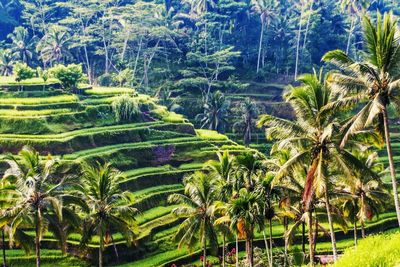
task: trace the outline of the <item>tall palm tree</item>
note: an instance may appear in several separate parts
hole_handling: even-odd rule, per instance
[[[397,27],[397,22],[390,13],[383,16],[378,13],[375,26],[369,17],[364,16],[363,21],[365,50],[362,61],[355,61],[342,51],[338,50],[331,51],[324,55],[323,60],[337,66],[342,71],[331,75],[330,82],[334,92],[344,97],[330,104],[328,108],[340,106],[345,106],[352,107],[362,104],[363,108],[350,120],[342,127],[346,132],[342,142],[343,147],[349,137],[356,132],[373,124],[376,125],[377,132],[384,136],[386,145],[392,182],[394,200],[399,227],[400,225],[400,207],[390,134],[388,113],[387,110],[388,106],[392,104],[396,110],[400,110],[400,70],[399,66],[400,58],[400,44],[398,40],[399,31]]]
[[[242,132],[244,133],[243,140],[244,143],[247,147],[251,142],[251,137],[252,129],[254,125],[253,120],[257,118],[258,114],[257,107],[255,103],[248,98],[246,98],[246,100],[240,105],[241,120],[235,123],[232,128],[236,131]]]
[[[216,191],[212,180],[208,175],[203,172],[198,171],[184,179],[185,190],[183,194],[173,194],[168,197],[168,202],[174,203],[182,205],[172,210],[172,214],[182,218],[186,218],[179,228],[175,236],[179,241],[179,248],[186,244],[188,247],[192,247],[200,241],[203,252],[203,266],[206,267],[207,257],[207,238],[208,240],[208,246],[215,250],[218,246],[217,235],[215,231],[213,223],[214,217],[214,202],[216,199]]]
[[[226,99],[224,94],[220,91],[216,91],[216,92],[212,94],[208,97],[206,102],[204,105],[204,112],[196,116],[200,121],[202,128],[207,128],[211,130],[215,130],[223,133],[227,124],[227,118],[229,111],[230,102]]]
[[[259,14],[260,17],[261,27],[260,35],[259,40],[259,45],[257,63],[257,68],[256,72],[258,73],[260,68],[260,63],[261,55],[263,40],[264,30],[266,26],[267,28],[267,32],[271,22],[277,15],[277,10],[279,3],[278,1],[274,0],[252,0],[253,9],[255,13]]]
[[[13,32],[8,35],[8,38],[11,39],[11,50],[16,59],[20,60],[28,64],[31,59],[32,59],[35,48],[36,42],[36,37],[30,37],[28,30],[25,28],[20,26],[15,28]]]
[[[71,40],[71,36],[66,30],[61,28],[57,26],[53,26],[55,27],[50,28],[47,32],[39,42],[37,46],[37,51],[40,52],[40,56],[45,64],[50,63],[62,63],[62,60],[70,55],[69,49],[69,45]]]
[[[28,147],[24,147],[19,153],[19,159],[13,156],[7,156],[6,161],[9,166],[3,178],[16,186],[15,191],[18,192],[18,199],[14,205],[3,212],[2,228],[8,222],[13,233],[14,233],[18,227],[27,226],[35,226],[36,265],[40,267],[40,243],[42,235],[46,228],[47,223],[46,215],[53,214],[62,220],[62,202],[64,197],[69,196],[61,190],[66,184],[66,178],[61,179],[55,184],[52,176],[57,165],[57,159],[50,157],[45,161],[40,160],[39,153]]]
[[[81,245],[87,245],[95,234],[99,235],[99,266],[103,267],[103,253],[105,246],[105,240],[110,238],[113,241],[113,233],[121,233],[128,244],[132,244],[136,235],[137,228],[137,224],[135,220],[135,216],[138,211],[133,207],[134,203],[133,194],[128,191],[121,191],[119,187],[119,183],[123,177],[119,171],[112,167],[109,163],[102,164],[98,163],[94,165],[84,164],[82,168],[81,182],[82,184],[79,189],[82,199],[84,199],[88,207],[88,212],[84,218],[83,229],[83,233]]]
[[[3,76],[10,76],[12,73],[14,62],[15,64],[14,58],[11,51],[7,49],[3,49],[1,50],[0,51],[0,74]]]
[[[286,148],[292,150],[293,154],[289,160],[283,165],[276,175],[275,182],[286,175],[305,165],[308,169],[303,194],[302,192],[303,211],[307,213],[310,222],[312,221],[312,201],[314,194],[325,199],[331,237],[333,254],[336,260],[337,255],[335,235],[333,229],[333,224],[329,202],[329,196],[328,187],[331,170],[337,168],[347,175],[352,175],[355,169],[359,169],[363,172],[369,172],[362,168],[356,158],[348,151],[339,147],[342,134],[338,131],[340,123],[336,118],[337,112],[331,109],[327,109],[327,106],[335,100],[335,96],[327,85],[321,69],[320,73],[307,74],[299,78],[303,85],[297,87],[289,87],[289,91],[285,95],[286,100],[290,103],[293,108],[296,115],[296,121],[290,121],[266,115],[262,116],[259,122],[259,126],[264,126],[268,127],[266,130],[267,136],[278,140],[273,150],[277,150]],[[310,245],[310,261],[313,265],[314,253],[312,247],[313,241],[310,235],[309,241]],[[309,227],[313,224],[309,223]]]

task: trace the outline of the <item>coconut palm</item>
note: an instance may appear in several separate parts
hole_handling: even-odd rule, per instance
[[[241,188],[235,197],[230,199],[228,203],[220,204],[222,203],[217,203],[217,209],[222,211],[223,216],[216,220],[216,224],[225,223],[229,223],[231,228],[237,235],[239,239],[245,239],[246,245],[246,253],[249,266],[253,267],[253,248],[252,243],[254,236],[254,231],[256,227],[263,229],[264,225],[263,206],[261,195],[257,192],[250,192],[245,188]]]
[[[253,125],[253,120],[257,118],[258,114],[258,112],[256,104],[249,99],[251,98],[246,98],[246,100],[242,103],[241,104],[239,111],[242,115],[240,121],[236,122],[233,126],[234,131],[242,132],[244,133],[243,140],[244,143],[247,147],[251,142],[251,136]]]
[[[249,151],[238,155],[235,158],[235,163],[237,167],[236,185],[236,190],[239,190],[242,186],[246,187],[249,191],[253,191],[255,188],[256,179],[264,174],[265,168],[263,161],[264,157],[260,154],[253,151]]]
[[[15,185],[15,190],[18,194],[18,199],[14,205],[3,212],[3,217],[1,221],[1,228],[6,224],[10,224],[11,233],[15,233],[18,227],[31,226],[35,226],[35,237],[36,265],[40,266],[40,247],[41,238],[48,224],[46,216],[49,214],[53,214],[62,220],[62,207],[63,199],[69,195],[61,190],[66,184],[66,177],[58,181],[53,179],[53,174],[57,165],[57,160],[49,156],[46,161],[41,160],[38,152],[28,147],[24,147],[19,153],[19,159],[13,156],[7,156],[5,160],[9,167],[2,178]]]
[[[71,37],[69,33],[65,30],[57,26],[51,27],[39,42],[37,46],[37,51],[40,52],[40,56],[45,64],[50,63],[62,63],[62,59],[64,59],[70,55],[69,49],[69,45],[71,41]]]
[[[8,38],[11,39],[11,50],[15,58],[29,64],[29,61],[33,58],[33,54],[35,49],[36,41],[36,37],[30,37],[28,30],[26,28],[19,26],[21,27],[16,27],[13,32],[8,35]]]
[[[317,197],[322,197],[325,201],[329,224],[332,243],[332,248],[335,259],[337,258],[335,235],[333,229],[333,223],[330,213],[329,196],[328,187],[331,170],[337,168],[344,173],[349,176],[358,168],[363,172],[369,172],[362,168],[356,158],[348,151],[339,147],[342,136],[339,130],[339,122],[336,117],[337,113],[327,110],[327,106],[335,100],[335,96],[327,85],[324,78],[321,70],[319,73],[307,74],[299,78],[303,85],[297,87],[290,87],[285,96],[286,100],[290,103],[293,108],[296,115],[296,121],[290,121],[266,115],[262,116],[259,122],[259,126],[267,126],[266,132],[267,136],[278,140],[273,149],[275,151],[286,148],[292,149],[293,153],[292,157],[285,163],[277,173],[274,182],[277,183],[281,178],[297,169],[306,165],[308,169],[302,197],[303,207],[304,212],[308,212],[309,221],[312,221],[311,203],[315,193]],[[314,253],[312,249],[313,239],[309,235],[310,249],[310,260],[313,264]],[[309,226],[313,225],[309,222]]]
[[[99,266],[103,267],[103,253],[105,246],[105,241],[111,239],[113,242],[113,233],[121,233],[128,244],[132,244],[136,235],[137,225],[135,220],[135,216],[139,211],[133,207],[134,203],[133,194],[128,191],[122,191],[119,187],[119,183],[123,177],[119,171],[112,167],[109,163],[102,164],[98,163],[94,165],[84,164],[82,168],[81,182],[82,184],[79,189],[82,199],[84,199],[88,207],[88,212],[84,218],[83,229],[83,233],[81,245],[86,246],[95,234],[99,236]]]
[[[260,63],[261,55],[263,40],[264,30],[266,26],[267,28],[267,32],[271,22],[277,15],[277,11],[279,3],[278,1],[274,0],[252,0],[253,9],[255,13],[259,14],[260,17],[261,27],[259,42],[258,56],[257,61],[257,68],[256,72],[258,73],[260,68]]]
[[[331,86],[335,93],[344,97],[328,105],[326,109],[342,106],[359,106],[356,104],[362,104],[363,108],[350,120],[342,127],[346,132],[341,145],[343,146],[352,134],[371,125],[376,125],[377,132],[384,136],[386,145],[392,182],[394,200],[399,227],[400,225],[400,205],[398,195],[396,176],[389,129],[389,121],[387,109],[392,104],[396,110],[400,110],[400,70],[399,66],[400,58],[400,44],[398,40],[399,33],[397,26],[397,22],[390,13],[382,15],[378,13],[375,26],[369,17],[364,16],[363,20],[365,52],[361,61],[355,61],[342,51],[338,50],[331,51],[324,55],[323,60],[337,66],[342,71],[331,75],[330,82]]]
[[[211,130],[215,130],[220,132],[224,132],[227,122],[227,118],[229,110],[230,102],[226,99],[224,94],[220,91],[216,91],[216,92],[210,95],[204,105],[204,112],[195,117],[200,120],[202,128],[207,128]]]
[[[216,199],[216,189],[210,176],[209,176],[203,172],[198,171],[184,179],[185,190],[183,194],[173,194],[168,197],[168,202],[173,203],[180,204],[180,206],[172,210],[172,214],[178,217],[185,218],[184,222],[180,225],[175,237],[179,242],[178,248],[186,245],[189,247],[193,247],[196,243],[200,242],[203,250],[203,266],[206,267],[207,251],[207,238],[208,240],[208,246],[215,250],[218,246],[217,235],[215,231],[213,223],[214,207],[214,202]]]
[[[378,160],[378,155],[375,151],[371,153],[367,151],[368,152],[359,152],[357,155],[367,168],[380,173],[379,177],[375,177],[363,175],[357,175],[352,179],[341,177],[342,179],[338,185],[337,194],[344,198],[343,205],[342,205],[345,216],[350,219],[353,224],[355,245],[357,245],[357,220],[361,225],[362,233],[362,237],[365,237],[365,232],[364,228],[366,219],[371,220],[374,215],[378,215],[388,198],[388,193],[383,183],[379,178],[380,176],[385,174],[382,164]]]
[[[9,76],[12,74],[13,68],[14,62],[15,64],[14,58],[11,51],[7,49],[1,49],[0,52],[0,74],[3,76]]]

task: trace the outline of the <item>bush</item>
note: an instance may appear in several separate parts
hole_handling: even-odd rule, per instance
[[[98,77],[98,84],[101,86],[112,86],[116,85],[114,83],[113,76],[110,74],[104,74]]]
[[[21,82],[21,81],[33,78],[35,75],[35,70],[34,70],[31,68],[25,63],[16,63],[13,70],[15,75],[15,81],[17,82]]]
[[[131,85],[131,81],[133,76],[133,71],[130,69],[125,69],[123,70],[114,76],[114,81],[120,86],[129,86]]]
[[[69,90],[73,91],[77,89],[78,85],[78,83],[82,80],[83,76],[82,67],[83,66],[75,64],[71,64],[66,66],[64,65],[58,65],[48,70],[49,74],[53,77],[58,79],[61,83],[63,88]]]
[[[140,113],[140,110],[138,102],[136,99],[126,94],[116,98],[112,103],[112,108],[117,122],[129,122],[138,121]]]
[[[351,248],[345,251],[344,255],[340,258],[334,266],[348,267],[353,266],[355,267],[358,266],[370,267],[375,266],[398,266],[400,263],[400,232],[392,234],[382,234],[378,235],[370,236],[365,239],[361,240],[356,248]]]

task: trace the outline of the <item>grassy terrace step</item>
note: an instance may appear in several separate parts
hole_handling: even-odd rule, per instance
[[[8,118],[17,117],[33,117],[44,116],[55,115],[71,113],[73,112],[73,110],[64,108],[65,109],[51,109],[31,110],[22,110],[4,109],[0,109],[0,118],[3,117],[10,117]]]
[[[168,206],[159,206],[152,209],[150,209],[140,213],[140,214],[136,219],[138,224],[141,225],[142,225],[156,219],[171,213],[171,211],[175,208],[179,206],[180,205],[172,205]]]
[[[181,220],[175,216],[171,214],[166,215],[158,218],[142,225],[139,228],[140,233],[137,239],[142,239],[149,236],[154,234],[154,232],[156,232],[158,228],[163,228],[175,224]]]
[[[139,209],[139,211],[143,211],[148,210],[154,208],[158,206],[167,204],[167,199],[170,194],[183,192],[184,188],[182,184],[173,184],[171,185],[163,185],[156,187],[151,187],[141,191],[135,193],[135,195],[138,194],[138,196],[136,200],[135,207]]]
[[[38,97],[16,98],[1,98],[0,101],[0,105],[34,105],[47,104],[66,103],[75,102],[79,101],[79,98],[75,95],[57,95],[55,96]]]

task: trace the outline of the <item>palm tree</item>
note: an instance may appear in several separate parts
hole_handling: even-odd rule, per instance
[[[253,247],[252,243],[254,236],[254,231],[256,227],[263,229],[264,225],[263,206],[261,195],[257,192],[250,192],[245,188],[241,188],[235,197],[230,199],[229,203],[221,204],[217,204],[217,209],[221,210],[224,215],[215,221],[217,224],[229,222],[232,230],[237,233],[238,239],[245,239],[247,260],[250,267],[253,267]]]
[[[31,59],[32,59],[34,50],[35,50],[35,45],[36,37],[30,37],[27,29],[23,27],[20,26],[15,28],[13,32],[8,35],[8,38],[11,39],[11,50],[16,59],[20,60],[28,64]]]
[[[380,176],[372,176],[358,175],[351,179],[344,177],[339,182],[336,194],[341,195],[344,199],[342,206],[344,211],[344,215],[351,220],[353,224],[355,245],[357,245],[357,221],[360,222],[362,230],[362,237],[365,237],[365,233],[364,228],[366,219],[371,220],[373,216],[378,214],[380,209],[385,205],[386,200],[388,197],[388,193],[385,189],[385,187],[379,177],[384,174],[382,163],[378,162],[378,155],[376,152],[368,153],[368,151],[359,153],[357,155],[367,168],[369,168],[375,172],[380,173]]]
[[[330,104],[328,108],[339,106],[355,106],[361,103],[365,106],[350,120],[342,127],[346,132],[341,145],[344,146],[349,136],[362,129],[367,127],[372,124],[375,124],[378,133],[385,137],[385,141],[386,145],[392,182],[394,201],[399,225],[400,227],[400,205],[398,195],[396,176],[391,143],[387,108],[391,104],[398,110],[400,110],[400,69],[398,64],[400,60],[400,44],[397,37],[399,33],[397,26],[397,20],[393,19],[391,14],[384,14],[383,18],[378,12],[376,24],[375,26],[369,18],[364,15],[363,19],[365,50],[363,60],[358,62],[352,59],[342,51],[338,50],[331,51],[324,55],[323,60],[332,63],[340,68],[341,72],[332,74],[330,81],[332,87],[335,92],[344,97]]]
[[[168,203],[175,203],[181,205],[171,211],[176,217],[186,218],[180,226],[175,236],[179,241],[178,247],[182,247],[184,244],[191,248],[200,241],[203,252],[203,266],[206,267],[207,257],[207,239],[209,240],[208,244],[212,249],[216,249],[218,245],[217,235],[213,226],[214,202],[216,199],[216,191],[212,179],[203,172],[198,171],[184,179],[185,190],[184,194],[173,194],[168,197]]]
[[[18,199],[14,205],[3,212],[2,228],[5,223],[9,223],[12,233],[19,227],[26,225],[35,225],[35,238],[36,260],[36,265],[40,267],[40,243],[42,235],[46,228],[47,223],[46,215],[51,214],[55,214],[61,221],[62,217],[62,204],[63,198],[69,195],[61,190],[66,184],[66,178],[62,179],[55,184],[52,176],[57,165],[57,160],[49,156],[45,162],[40,159],[39,153],[28,147],[24,147],[19,153],[19,159],[13,156],[6,156],[6,162],[10,168],[5,172],[4,179],[15,185],[15,192],[18,192]]]
[[[37,46],[37,51],[40,51],[40,56],[43,61],[45,65],[50,62],[51,63],[55,62],[56,63],[61,63],[62,59],[70,55],[69,49],[69,45],[71,40],[70,34],[65,30],[57,26],[53,26],[55,27],[50,28],[40,41]]]
[[[262,49],[263,39],[265,25],[267,26],[267,32],[272,19],[273,20],[276,16],[277,14],[277,10],[279,3],[279,2],[275,0],[252,0],[253,9],[256,13],[260,15],[261,28],[259,42],[258,56],[257,63],[257,73],[259,72],[260,66],[261,53]]]
[[[279,140],[274,146],[274,151],[286,148],[293,150],[293,155],[281,168],[276,175],[275,182],[286,175],[305,165],[308,169],[302,197],[303,207],[303,211],[309,213],[308,217],[310,222],[312,221],[312,213],[311,204],[315,192],[318,197],[323,197],[325,201],[329,224],[332,244],[332,248],[335,259],[337,258],[335,235],[333,229],[333,224],[329,202],[328,186],[331,170],[337,168],[346,175],[350,176],[357,169],[364,173],[369,171],[363,169],[355,157],[348,151],[339,147],[342,136],[338,130],[340,123],[335,116],[337,115],[337,111],[326,108],[335,100],[335,96],[327,85],[324,78],[321,70],[319,74],[307,74],[299,78],[303,85],[297,87],[289,87],[289,91],[285,95],[286,100],[290,103],[293,108],[296,115],[296,121],[290,121],[266,115],[262,116],[259,122],[259,126],[267,126],[266,132],[267,136]],[[310,235],[309,241],[310,243],[310,261],[313,265],[314,252],[312,248],[313,241]],[[309,222],[309,227],[313,224]]]
[[[216,92],[210,95],[208,99],[204,105],[204,113],[197,115],[197,119],[200,119],[202,129],[203,128],[207,128],[211,130],[215,130],[220,132],[224,132],[227,122],[227,118],[229,110],[230,102],[226,99],[224,94],[220,91],[216,91]]]
[[[14,58],[10,50],[6,49],[2,49],[1,51],[0,49],[0,74],[3,76],[10,76],[12,73],[14,63]]]
[[[82,168],[81,182],[82,184],[79,189],[82,198],[86,203],[89,211],[84,219],[83,228],[83,234],[81,242],[83,246],[87,245],[96,233],[99,237],[99,267],[103,267],[103,253],[105,245],[105,239],[109,238],[113,241],[113,232],[117,232],[121,233],[128,244],[132,244],[136,235],[137,225],[135,220],[135,216],[138,212],[134,206],[133,194],[128,191],[121,191],[119,187],[119,183],[123,177],[119,171],[111,167],[110,163],[101,164],[98,162],[94,165],[84,164]]]
[[[240,105],[241,120],[235,123],[232,128],[236,131],[243,132],[244,132],[244,135],[243,140],[245,145],[248,146],[251,142],[251,136],[253,125],[253,120],[257,118],[258,114],[257,107],[255,103],[250,100],[250,98],[246,98],[246,100]]]

